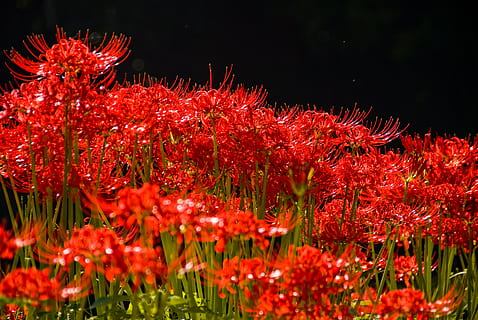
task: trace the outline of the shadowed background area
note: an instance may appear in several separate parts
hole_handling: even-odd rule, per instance
[[[132,37],[131,55],[119,68],[120,78],[144,72],[159,78],[166,77],[171,84],[176,77],[191,79],[193,83],[204,84],[209,78],[208,64],[212,63],[215,86],[222,78],[226,67],[232,65],[236,84],[242,83],[247,87],[262,85],[269,93],[267,102],[273,105],[310,105],[326,109],[357,106],[367,110],[372,107],[371,117],[398,117],[404,124],[409,123],[409,132],[427,133],[432,127],[433,132],[455,134],[461,137],[477,133],[478,110],[477,77],[477,26],[471,14],[471,7],[458,4],[453,7],[407,1],[403,1],[396,5],[379,1],[318,1],[314,0],[234,2],[218,1],[188,1],[106,0],[102,1],[14,0],[2,5],[0,49],[21,48],[23,40],[32,33],[44,34],[52,44],[56,25],[63,27],[68,35],[74,36],[78,30],[90,29],[90,36],[101,38],[104,33],[122,33]],[[2,65],[0,69],[0,83],[4,84],[11,79],[7,68]]]

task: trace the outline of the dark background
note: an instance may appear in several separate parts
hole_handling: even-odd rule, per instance
[[[443,5],[438,2],[404,1],[368,1],[364,0],[332,1],[299,0],[295,1],[146,1],[107,0],[101,1],[29,0],[3,1],[0,16],[1,26],[0,49],[21,48],[26,35],[42,33],[53,43],[56,25],[62,26],[69,35],[74,36],[78,30],[90,29],[90,35],[109,33],[122,33],[132,37],[131,55],[119,68],[121,74],[131,75],[144,72],[159,78],[165,77],[172,83],[177,76],[203,85],[209,78],[208,63],[213,65],[215,85],[222,79],[226,66],[234,65],[235,82],[250,87],[261,85],[268,91],[268,103],[280,105],[314,105],[325,109],[358,106],[364,109],[373,108],[371,117],[397,117],[405,124],[410,123],[408,132],[454,134],[463,137],[477,133],[478,110],[477,77],[477,26],[474,10],[458,1]],[[0,69],[0,83],[4,84],[12,78],[3,64]]]

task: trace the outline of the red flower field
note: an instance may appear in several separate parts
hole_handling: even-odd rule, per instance
[[[478,246],[478,139],[408,134],[397,119],[367,121],[368,113],[356,107],[336,113],[314,109],[290,108],[274,109],[266,104],[266,93],[260,88],[233,87],[230,69],[219,87],[191,85],[183,80],[170,84],[145,76],[121,83],[116,80],[115,66],[128,58],[129,37],[107,35],[97,48],[88,43],[88,34],[69,37],[59,28],[55,45],[49,46],[42,36],[29,36],[26,46],[31,58],[13,50],[6,55],[15,82],[4,88],[0,100],[0,182],[6,206],[4,223],[0,227],[0,319],[451,319],[474,319],[478,317],[476,250]],[[393,139],[402,142],[399,149],[387,147]]]

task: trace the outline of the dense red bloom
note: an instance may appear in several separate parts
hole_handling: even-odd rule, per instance
[[[180,81],[168,87],[165,82],[149,78],[121,85],[115,82],[114,66],[127,57],[129,40],[124,35],[107,38],[96,48],[89,43],[88,36],[69,37],[59,28],[56,45],[48,46],[42,36],[31,36],[26,47],[33,58],[26,58],[14,49],[8,55],[14,77],[24,82],[17,88],[0,96],[0,172],[6,184],[18,191],[38,193],[40,202],[51,196],[40,214],[58,199],[57,213],[75,203],[77,195],[84,196],[84,208],[112,228],[87,226],[64,232],[70,238],[54,247],[55,239],[47,239],[38,251],[41,262],[55,263],[67,270],[73,265],[81,266],[85,278],[96,272],[103,273],[108,281],[123,279],[136,288],[144,282],[152,285],[182,262],[166,266],[163,259],[161,236],[167,233],[176,239],[184,256],[197,249],[193,241],[213,243],[217,253],[224,253],[230,244],[240,244],[249,260],[226,252],[222,269],[210,271],[221,296],[243,292],[251,304],[244,307],[259,319],[351,319],[354,305],[346,296],[358,286],[359,269],[379,271],[385,264],[366,261],[364,251],[348,249],[339,256],[308,246],[291,249],[288,256],[265,261],[257,256],[275,249],[269,247],[270,238],[283,235],[298,222],[312,239],[299,235],[298,239],[336,249],[349,242],[372,245],[394,238],[405,243],[420,233],[420,238],[466,250],[474,250],[478,240],[478,140],[426,136],[402,137],[405,152],[378,149],[402,133],[397,120],[365,122],[368,113],[355,108],[336,115],[322,111],[296,108],[280,111],[265,106],[265,92],[261,89],[232,88],[231,73],[227,72],[223,83],[216,90],[211,85],[199,87]],[[450,294],[434,303],[426,302],[422,292],[411,288],[411,276],[420,271],[415,256],[394,258],[396,278],[404,281],[408,289],[387,292],[374,300],[367,312],[386,319],[408,316],[424,319],[436,315],[445,315],[459,301]],[[33,279],[23,271],[15,271],[0,282],[7,295],[13,295],[13,281],[23,281],[25,290],[33,291],[31,304],[40,305],[51,298],[39,285],[43,280],[52,295],[64,297],[80,288],[61,289],[57,280],[48,278],[48,271],[32,270]],[[33,243],[32,231],[16,235],[0,226],[0,258],[11,259],[18,247]],[[191,260],[204,262],[200,253]],[[187,265],[179,273],[192,269]]]
[[[27,312],[17,305],[13,304],[8,304],[4,306],[3,314],[5,315],[4,317],[0,317],[0,319],[5,320],[14,320],[12,319],[18,320],[22,320],[26,319]]]
[[[451,313],[458,305],[463,297],[457,296],[455,290],[451,290],[443,298],[433,302],[427,302],[422,291],[410,288],[405,289],[395,290],[382,295],[378,304],[373,307],[372,313],[378,314],[381,319],[397,319],[401,316],[405,316],[407,319],[426,320],[440,316],[444,316]]]
[[[337,298],[341,293],[350,291],[356,287],[361,273],[354,270],[353,265],[357,262],[352,252],[353,246],[351,245],[339,256],[335,256],[327,252],[321,252],[319,249],[307,246],[297,248],[297,254],[293,254],[293,247],[289,252],[286,264],[279,269],[284,278],[273,281],[273,285],[265,286],[266,290],[263,294],[256,298],[259,302],[252,309],[258,318],[263,319],[268,315],[275,319],[353,319],[348,302]]]
[[[108,41],[104,40],[98,48],[92,49],[87,40],[69,38],[65,34],[62,30],[58,28],[57,37],[58,43],[49,48],[42,36],[34,36],[29,39],[31,47],[27,46],[28,51],[35,57],[27,59],[13,49],[8,57],[14,64],[32,75],[24,75],[12,70],[13,75],[21,79],[30,81],[24,83],[17,89],[0,97],[0,173],[13,182],[11,186],[20,192],[31,192],[34,183],[40,193],[47,194],[49,190],[55,198],[62,193],[65,180],[70,186],[90,185],[97,179],[110,174],[111,163],[118,164],[109,156],[102,172],[98,172],[99,162],[106,162],[104,158],[95,158],[95,154],[102,154],[103,144],[91,143],[95,136],[107,136],[108,130],[112,127],[108,110],[110,108],[103,91],[114,78],[113,66],[127,56],[127,47],[129,40],[123,36],[113,37]]]
[[[360,276],[360,272],[354,271],[353,266],[356,262],[351,252],[351,245],[338,257],[328,253],[312,247],[305,246],[295,249],[291,248],[287,257],[280,257],[275,261],[267,261],[257,258],[240,260],[237,256],[230,260],[225,260],[221,270],[211,271],[214,276],[213,281],[218,284],[222,297],[227,292],[234,293],[239,289],[244,290],[248,302],[246,308],[257,319],[353,319],[348,302],[337,299],[341,293],[352,290],[357,284]]]
[[[114,220],[115,224],[119,226],[123,226],[130,229],[136,225],[138,220],[142,224],[142,217],[151,213],[160,200],[160,193],[161,189],[157,185],[153,185],[146,183],[142,187],[137,189],[127,188],[121,189],[118,193],[117,197],[118,201],[118,208],[108,216]]]
[[[138,245],[130,245],[124,247],[123,251],[124,253],[124,258],[127,264],[127,270],[123,270],[123,276],[129,275],[133,283],[133,288],[136,288],[144,281],[149,284],[154,284],[157,279],[164,281],[167,275],[169,270],[163,259],[162,249],[158,247],[154,249],[145,247]]]
[[[211,271],[216,276],[212,278],[212,281],[218,285],[219,295],[222,299],[226,297],[225,291],[232,293],[237,293],[237,288],[246,289],[247,288],[247,284],[254,280],[261,280],[265,278],[271,278],[271,274],[267,274],[268,270],[267,264],[259,258],[245,259],[241,259],[237,256],[231,259],[224,259],[221,271]],[[276,278],[282,275],[278,269],[276,272],[272,273],[272,278]],[[251,293],[247,290],[246,293],[249,297]]]
[[[67,268],[74,262],[79,263],[84,269],[84,277],[89,278],[92,271],[103,273],[108,281],[112,281],[118,278],[124,280],[130,276],[136,287],[144,280],[151,283],[157,278],[163,278],[167,273],[167,269],[160,253],[160,249],[156,250],[138,245],[125,245],[123,239],[110,229],[106,228],[95,228],[90,225],[85,225],[83,228],[75,229],[70,239],[63,244],[63,248],[58,250],[57,254],[51,257],[53,263],[57,263]]]
[[[70,239],[63,244],[63,248],[53,262],[58,263],[67,267],[73,262],[77,262],[85,268],[85,275],[89,277],[93,270],[103,272],[108,280],[113,280],[121,271],[127,269],[123,257],[123,242],[114,231],[106,228],[100,228],[96,229],[90,225],[85,225],[83,228],[75,229],[72,234]]]
[[[32,231],[27,229],[23,233],[23,234],[17,237],[14,237],[12,231],[5,229],[3,225],[0,224],[0,259],[12,259],[18,248],[31,244],[35,242],[35,238]]]
[[[410,257],[402,256],[396,256],[394,259],[394,268],[396,275],[396,279],[400,281],[404,281],[408,288],[410,284],[409,279],[419,272],[419,267],[415,256],[408,256]]]
[[[229,240],[236,238],[246,240],[253,239],[255,245],[262,249],[266,249],[269,244],[268,238],[285,235],[289,230],[291,226],[279,224],[275,225],[259,219],[250,211],[245,211],[237,210],[235,211],[221,211],[217,216],[203,217],[199,218],[195,228],[198,232],[200,241],[207,241],[216,240],[215,250],[218,252],[224,252],[225,246]]]
[[[363,217],[369,216],[367,211],[362,209],[363,208],[354,209],[349,206],[344,206],[344,201],[337,199],[325,204],[321,210],[315,213],[316,218],[316,222],[318,226],[316,235],[318,239],[326,243],[331,244],[343,242],[356,242],[365,243],[371,238],[371,227],[364,223]],[[357,210],[354,214],[351,210]],[[365,212],[359,212],[359,210]]]
[[[15,269],[4,277],[0,282],[0,295],[10,298],[15,298],[24,300],[27,303],[36,306],[45,305],[46,307],[51,306],[51,303],[63,299],[62,294],[61,286],[58,280],[50,278],[50,269],[39,270],[35,268],[31,268],[27,269]]]
[[[104,211],[107,217],[111,219],[114,226],[123,228],[130,231],[130,236],[134,238],[134,233],[138,231],[138,223],[143,223],[144,227],[150,231],[153,236],[158,236],[162,232],[167,232],[176,237],[179,243],[195,240],[207,242],[216,241],[215,248],[217,252],[223,252],[226,244],[233,239],[254,240],[254,244],[263,249],[267,248],[270,237],[285,235],[294,224],[290,219],[282,222],[274,219],[263,220],[258,218],[250,211],[237,209],[233,201],[226,203],[214,196],[210,196],[202,193],[190,193],[186,197],[175,194],[161,196],[161,190],[158,185],[144,184],[140,189],[125,188],[118,193],[117,205],[97,199],[89,199],[94,204],[86,204],[91,207],[95,206]]]
[[[395,253],[393,260],[395,275],[395,281],[403,281],[406,287],[408,288],[412,287],[410,280],[414,278],[417,274],[421,274],[425,273],[425,262],[418,263],[415,255],[407,256],[399,255]],[[377,270],[383,270],[387,263],[388,256],[388,252],[386,249],[382,252],[381,256],[376,258],[378,260],[375,262]],[[433,263],[430,267],[432,272],[434,270],[438,267],[437,263]],[[369,267],[374,263],[370,262],[369,261]],[[419,265],[421,266],[422,270],[420,270]]]

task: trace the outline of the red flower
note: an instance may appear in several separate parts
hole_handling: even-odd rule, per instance
[[[36,307],[44,304],[46,308],[51,307],[53,302],[57,301],[62,299],[62,292],[60,284],[58,280],[49,278],[50,269],[39,270],[35,268],[31,268],[27,269],[15,269],[4,277],[0,282],[0,294],[8,298],[15,298],[24,300],[27,303]]]
[[[4,308],[3,313],[5,316],[0,318],[0,319],[5,320],[14,320],[12,319],[18,320],[22,320],[26,319],[27,312],[17,305],[13,304],[6,304]]]
[[[226,296],[226,292],[235,293],[239,289],[244,290],[248,303],[243,307],[257,319],[352,319],[349,302],[339,298],[343,292],[352,290],[357,284],[361,273],[352,270],[356,261],[350,245],[339,257],[309,246],[304,246],[296,249],[292,248],[286,257],[277,258],[276,261],[267,261],[257,258],[241,260],[237,257],[224,261],[222,270],[211,270],[213,277],[212,281],[218,284],[221,296]]]
[[[68,269],[73,262],[79,263],[84,269],[84,277],[89,278],[92,271],[103,273],[108,281],[112,281],[116,279],[127,279],[130,275],[135,289],[144,280],[149,283],[153,283],[155,279],[164,277],[167,273],[167,268],[162,258],[160,251],[138,245],[125,245],[123,239],[117,235],[114,231],[107,228],[95,228],[90,225],[85,225],[83,228],[74,230],[70,239],[64,243],[63,248],[57,249],[57,255],[49,258],[54,263],[60,264]]]
[[[32,231],[27,229],[27,230],[21,233],[23,234],[17,237],[14,237],[11,231],[5,229],[3,225],[0,225],[0,259],[12,259],[16,252],[18,248],[34,243],[35,239]]]
[[[90,225],[85,225],[83,228],[74,230],[70,239],[64,243],[63,248],[58,252],[58,256],[52,261],[68,268],[71,263],[76,262],[80,264],[85,270],[85,276],[89,277],[92,271],[103,272],[108,280],[111,281],[127,267],[124,260],[124,246],[121,239],[112,230],[105,228],[96,229]]]
[[[50,48],[47,44],[43,36],[34,35],[28,38],[30,46],[26,45],[28,51],[34,56],[34,60],[23,57],[18,51],[12,49],[9,55],[10,60],[17,66],[34,75],[23,75],[12,70],[13,75],[22,80],[29,80],[32,78],[45,78],[60,77],[65,81],[76,81],[84,83],[89,81],[91,77],[95,77],[104,74],[128,55],[127,47],[130,40],[124,36],[114,36],[108,41],[104,40],[100,46],[94,50],[89,47],[88,40],[80,40],[80,33],[78,33],[78,39],[67,38],[63,30],[58,28],[57,31],[57,43]],[[34,48],[38,53],[34,54]],[[84,37],[88,39],[88,34]]]
[[[419,272],[419,267],[415,256],[405,257],[407,256],[396,256],[394,259],[394,268],[396,275],[397,280],[404,281],[407,287],[410,287],[410,283],[409,281],[413,276]]]
[[[172,194],[168,196],[160,196],[160,186],[145,183],[140,189],[125,188],[118,192],[118,201],[116,205],[100,200],[92,198],[87,206],[107,209],[106,215],[111,219],[114,226],[124,228],[130,231],[130,238],[136,237],[138,222],[142,222],[146,229],[154,236],[158,236],[162,232],[168,232],[177,238],[178,243],[189,242],[196,240],[205,242],[216,241],[215,248],[217,252],[223,252],[226,244],[232,239],[253,240],[258,247],[266,249],[269,243],[268,238],[285,235],[292,226],[294,222],[289,219],[268,219],[269,221],[259,219],[250,211],[238,210],[234,200],[227,204],[216,197],[207,195],[203,193],[191,193],[186,197],[181,197],[177,194]]]
[[[443,298],[432,303],[425,300],[423,291],[410,288],[395,290],[382,295],[378,305],[374,306],[372,313],[378,314],[381,319],[396,319],[404,315],[407,319],[426,320],[440,316],[444,316],[451,313],[461,302],[462,296],[456,296],[457,294],[454,290],[450,290]]]
[[[50,190],[55,198],[62,193],[64,180],[71,186],[90,185],[100,176],[100,182],[105,182],[104,176],[111,177],[111,167],[116,168],[118,162],[124,163],[125,159],[111,157],[112,150],[104,153],[103,140],[96,138],[108,136],[112,124],[110,112],[112,101],[108,101],[103,89],[114,79],[113,67],[128,55],[127,47],[129,40],[123,36],[113,36],[110,40],[105,39],[97,49],[92,49],[87,40],[69,38],[65,34],[62,30],[58,28],[57,43],[49,47],[42,36],[33,36],[29,38],[30,45],[26,48],[34,57],[30,59],[22,56],[15,50],[11,51],[9,57],[13,64],[33,75],[24,75],[12,70],[13,75],[19,79],[30,80],[11,92],[0,97],[0,152],[0,174],[12,179],[16,190],[24,192],[31,192],[34,179],[39,192],[45,194]],[[98,172],[99,162],[105,162],[102,172]],[[115,184],[109,181],[103,189]],[[105,157],[101,159],[98,155],[106,153]],[[74,140],[76,148],[71,148]],[[76,159],[75,165],[71,159]]]

